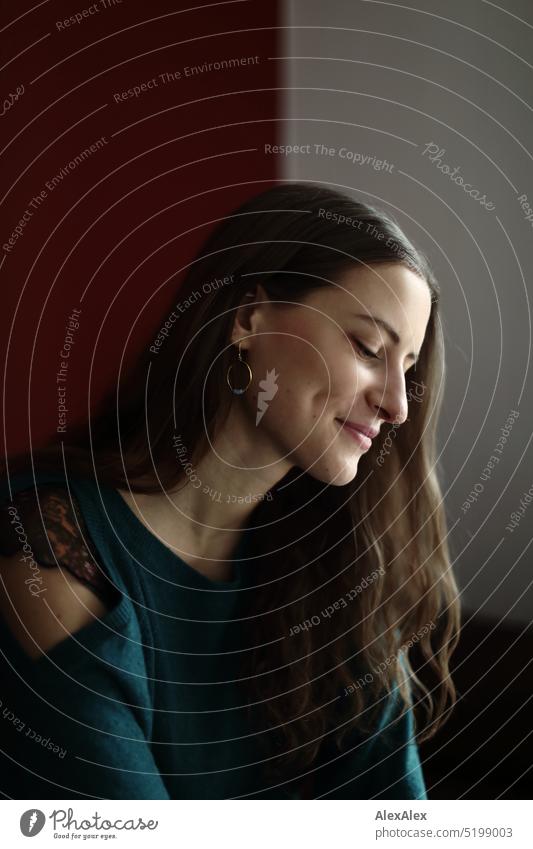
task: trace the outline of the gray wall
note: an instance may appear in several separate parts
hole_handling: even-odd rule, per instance
[[[519,506],[527,490],[533,491],[531,329],[531,298],[533,223],[532,111],[533,107],[533,5],[525,0],[507,0],[504,12],[487,2],[417,2],[423,13],[398,4],[353,0],[293,0],[285,5],[285,97],[283,143],[310,144],[311,153],[283,157],[284,177],[335,184],[392,213],[411,238],[427,252],[442,289],[442,319],[447,351],[447,379],[444,406],[440,423],[441,469],[455,568],[464,592],[465,610],[526,623],[531,620],[533,563],[533,496]],[[478,198],[470,196],[428,157],[441,150],[440,161],[478,191]],[[341,157],[341,148],[386,162],[393,167],[377,167]],[[334,156],[315,154],[315,143],[335,149]],[[531,208],[529,222],[518,198],[525,193]],[[502,432],[512,411],[518,411],[503,443]],[[514,530],[506,529],[515,510],[523,512]],[[476,492],[468,512],[462,507],[475,487]],[[483,474],[492,455],[500,460]]]

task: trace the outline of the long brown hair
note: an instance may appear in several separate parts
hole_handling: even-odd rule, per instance
[[[407,372],[408,422],[383,428],[371,449],[360,457],[357,478],[346,486],[327,485],[294,468],[254,509],[254,591],[246,593],[248,609],[243,625],[243,658],[241,672],[248,703],[261,707],[268,745],[268,770],[286,778],[290,769],[311,767],[326,736],[339,746],[349,729],[373,729],[384,698],[398,685],[402,710],[413,705],[419,742],[430,738],[446,720],[457,698],[448,665],[460,635],[460,602],[448,551],[446,519],[437,474],[436,429],[444,385],[444,351],[438,320],[439,288],[425,256],[407,239],[391,215],[318,184],[290,183],[273,187],[249,200],[219,224],[189,268],[178,294],[180,305],[171,318],[164,317],[158,338],[146,347],[123,385],[111,391],[95,421],[70,428],[69,440],[48,446],[33,457],[36,469],[63,468],[63,450],[69,475],[97,477],[98,483],[139,493],[169,492],[187,484],[186,470],[176,457],[174,438],[178,433],[193,467],[209,448],[208,440],[225,422],[231,403],[240,403],[228,390],[225,374],[236,353],[229,343],[235,310],[258,281],[272,300],[296,303],[313,287],[331,285],[345,271],[358,265],[401,262],[427,282],[431,292],[431,315],[418,363]],[[412,649],[420,656],[417,670],[412,663]]]

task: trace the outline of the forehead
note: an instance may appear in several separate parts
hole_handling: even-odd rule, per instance
[[[392,326],[404,341],[410,340],[418,351],[422,344],[431,311],[431,293],[427,282],[401,263],[384,263],[371,266],[355,266],[342,273],[337,280],[330,285],[313,290],[307,301],[345,327],[348,323],[360,321],[362,325],[375,330],[385,339],[386,335],[381,325],[372,321],[365,321],[355,316],[377,317]]]
[[[312,299],[336,312],[347,312],[371,313],[375,310],[379,315],[385,308],[389,317],[401,321],[410,317],[414,321],[416,317],[427,323],[431,308],[431,293],[427,282],[407,267],[398,263],[384,263],[372,266],[356,266],[345,271],[330,285],[312,291]]]
[[[334,300],[344,305],[357,306],[359,301],[368,305],[395,304],[399,307],[418,304],[426,302],[430,307],[431,295],[428,284],[419,275],[400,263],[384,263],[371,266],[356,266],[345,271],[340,276],[330,287],[335,295]]]

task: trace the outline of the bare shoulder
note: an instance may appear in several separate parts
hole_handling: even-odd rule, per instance
[[[25,580],[29,570],[21,559],[22,551],[7,556],[0,556],[0,614],[7,625],[24,650],[31,658],[36,659],[69,636],[105,614],[109,608],[87,585],[66,569],[60,567],[42,570],[38,594],[32,592]]]

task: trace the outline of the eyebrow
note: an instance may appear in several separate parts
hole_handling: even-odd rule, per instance
[[[396,345],[400,344],[401,340],[397,332],[384,320],[375,316],[365,314],[353,313],[354,317],[362,319],[369,322],[374,323],[384,328]],[[406,356],[415,363],[418,361],[419,357],[413,352],[411,352]]]

